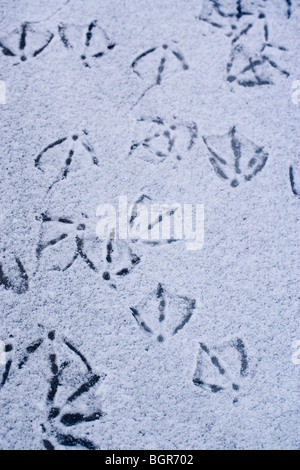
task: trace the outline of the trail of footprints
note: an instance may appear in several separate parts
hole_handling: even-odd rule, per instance
[[[273,39],[273,30],[270,26],[268,19],[268,9],[270,2],[257,3],[246,0],[229,1],[221,0],[205,0],[198,20],[205,22],[216,28],[225,30],[227,37],[231,38],[232,50],[227,65],[227,78],[230,83],[235,82],[244,87],[249,87],[272,84],[274,71],[288,78],[289,74],[279,63],[281,55],[288,50],[282,45],[278,45]],[[132,71],[141,79],[147,83],[147,87],[137,101],[136,105],[153,87],[161,85],[166,75],[175,73],[179,70],[187,71],[189,66],[176,41],[153,46],[139,54],[131,64]],[[85,26],[80,26],[64,23],[58,24],[57,33],[61,44],[69,51],[76,51],[86,69],[91,68],[92,64],[115,48],[116,43],[109,38],[106,32],[96,19]],[[53,40],[55,33],[43,30],[34,23],[26,22],[6,36],[0,39],[0,48],[4,56],[18,61],[14,65],[36,57],[46,50]],[[291,18],[293,5],[291,0],[281,2],[285,6],[283,12],[287,19]],[[248,47],[248,35],[254,40],[255,48],[250,51]]]
[[[101,420],[104,414],[94,390],[105,380],[106,374],[95,372],[83,353],[68,338],[58,336],[55,330],[46,331],[40,324],[42,335],[13,357],[14,349],[12,335],[5,346],[7,360],[0,372],[0,392],[10,379],[10,375],[16,376],[25,372],[33,361],[46,356],[48,365],[46,373],[40,372],[47,384],[48,390],[44,397],[44,418],[40,425],[41,432],[40,439],[45,450],[55,450],[59,448],[81,448],[95,451],[99,446],[86,437],[91,425]],[[233,404],[238,403],[242,391],[243,383],[249,375],[249,358],[244,341],[239,337],[233,337],[220,344],[208,346],[206,342],[200,341],[196,367],[192,380],[193,385],[205,392],[218,396],[221,392],[232,394]],[[157,341],[161,343],[175,335],[187,325],[196,307],[195,300],[169,293],[160,283],[156,290],[136,308],[131,308],[132,314],[139,326],[146,334],[155,336]]]
[[[55,331],[48,331],[28,346],[15,365],[13,373],[22,373],[38,354],[47,356],[49,369],[48,392],[45,398],[46,419],[41,423],[41,441],[45,449],[54,450],[58,447],[76,447],[93,450],[98,446],[84,436],[78,437],[77,426],[85,424],[87,431],[89,425],[101,420],[103,413],[93,392],[106,377],[95,372],[83,354],[67,338],[58,338]],[[273,31],[268,18],[268,0],[259,5],[249,1],[204,0],[202,11],[198,19],[224,31],[231,42],[231,52],[227,65],[227,81],[245,87],[250,87],[273,84],[275,72],[287,78],[289,74],[279,61],[287,49],[273,41]],[[53,250],[59,248],[71,255],[65,263],[52,265],[51,269],[64,272],[82,263],[116,289],[116,279],[128,276],[141,260],[128,243],[111,239],[104,243],[91,239],[87,229],[89,217],[83,213],[81,218],[58,216],[44,212],[38,218],[41,225],[36,251],[37,263],[52,260]],[[201,340],[192,384],[204,392],[218,395],[226,391],[233,394],[233,404],[238,402],[243,383],[249,374],[249,359],[243,338],[235,337],[219,345],[209,345]],[[137,120],[136,132],[127,156],[157,165],[169,159],[181,161],[195,145],[198,138],[198,128],[196,122],[184,122],[175,115],[168,119],[144,116]],[[268,159],[268,152],[245,137],[233,125],[227,134],[220,136],[202,136],[203,142],[207,150],[210,164],[218,177],[235,188],[251,180],[264,169]],[[166,342],[188,327],[196,308],[196,300],[169,292],[160,282],[155,290],[130,309],[133,321],[142,333],[160,343]],[[82,155],[87,153],[91,165],[99,168],[99,158],[89,141],[88,132],[84,131],[55,139],[36,156],[35,167],[48,178],[48,193],[60,182],[67,179],[71,170]],[[130,65],[132,70],[146,87],[136,104],[153,88],[162,84],[168,75],[189,70],[187,61],[175,41],[154,46],[139,54]],[[117,46],[95,19],[83,28],[62,22],[56,31],[64,49],[77,54],[85,68],[90,68]],[[0,39],[0,49],[4,57],[12,60],[15,65],[40,56],[53,42],[55,34],[27,21],[7,36]],[[16,256],[8,260],[3,255],[0,264],[0,286],[17,294],[25,294],[29,288],[29,278],[21,259]],[[0,393],[9,380],[13,369],[14,345],[12,336],[5,346],[6,363],[0,369]],[[288,170],[292,193],[299,198],[300,188],[297,167],[293,163]],[[143,194],[135,201],[129,222],[131,226],[135,225],[137,205],[152,200],[147,194]],[[293,11],[293,1],[282,1],[286,18],[290,18]],[[83,398],[92,396],[93,409],[88,410],[91,400],[84,406],[75,407]],[[255,50],[249,50],[246,41],[251,34],[255,39]],[[148,226],[148,230],[161,223],[163,218],[174,214],[165,214]],[[92,247],[99,244],[101,257],[95,258]],[[72,247],[68,252],[65,244],[70,242]]]
[[[89,25],[83,27],[62,23],[58,25],[57,33],[62,45],[68,50],[77,52],[83,64],[87,68],[91,68],[91,64],[101,58],[115,47],[115,43],[111,41],[103,28],[99,25],[97,20],[93,20]],[[35,58],[45,51],[55,37],[54,33],[49,31],[45,31],[34,23],[26,22],[5,37],[0,37],[0,47],[3,55],[14,60],[14,66],[27,61],[28,59]],[[15,62],[16,58],[19,61]]]
[[[46,260],[51,269],[64,272],[80,261],[97,274],[104,262],[102,277],[105,281],[111,281],[111,287],[117,288],[114,279],[125,277],[140,263],[141,259],[130,245],[140,241],[151,246],[159,246],[163,243],[170,244],[177,242],[176,237],[164,241],[152,239],[151,232],[156,230],[163,223],[164,219],[170,219],[176,215],[176,208],[170,212],[161,214],[155,220],[151,220],[148,227],[148,236],[143,240],[132,239],[130,243],[120,240],[109,239],[106,244],[96,237],[93,226],[88,229],[89,217],[83,213],[81,218],[75,219],[71,217],[53,215],[45,212],[36,218],[41,222],[39,239],[36,250],[37,263],[40,265],[41,260]],[[269,156],[262,146],[257,145],[239,133],[234,125],[227,134],[219,136],[203,136],[202,138],[207,150],[210,163],[217,176],[225,182],[229,182],[234,189],[243,183],[253,180],[264,168]],[[48,153],[50,161],[57,159],[62,161],[61,156],[66,155],[65,165],[61,167],[59,174],[52,181],[47,191],[53,189],[56,183],[67,178],[75,156],[83,151],[90,155],[90,161],[92,165],[99,166],[99,161],[92,145],[86,140],[87,132],[83,131],[82,135],[74,134],[69,138],[62,138],[47,146],[35,159],[35,166],[42,172],[47,172],[47,164],[45,158]],[[19,294],[25,294],[29,288],[29,276],[23,263],[19,257],[6,256],[4,251],[0,259],[0,286]],[[292,163],[289,168],[289,178],[291,189],[294,195],[299,197],[300,189],[298,164]],[[134,227],[139,206],[153,202],[150,196],[142,194],[134,203],[129,220],[130,229]],[[194,146],[198,133],[196,122],[187,126],[182,124],[185,134],[187,146],[187,150]],[[140,154],[148,160],[148,142],[146,146],[142,144],[149,139],[147,132],[140,144],[134,143],[129,154],[133,157],[139,146],[146,150],[146,154]],[[170,140],[175,147],[176,143],[176,137],[164,136],[164,130],[158,135],[162,138],[160,144],[165,140],[170,147]],[[53,264],[53,255],[58,247],[65,253],[62,258],[65,262],[60,260]],[[164,123],[160,118],[146,120],[147,124],[165,128]],[[55,148],[60,149],[57,155],[50,154]],[[59,148],[65,143],[65,148]],[[165,153],[163,158],[169,156]],[[175,149],[174,155],[178,155]]]
[[[251,87],[265,85],[270,85],[274,83],[273,73],[276,72],[285,77],[289,77],[289,72],[282,67],[279,62],[283,53],[288,50],[282,45],[278,45],[274,39],[274,29],[269,25],[267,8],[270,4],[267,0],[263,3],[253,2],[242,0],[237,1],[213,0],[205,0],[203,6],[202,11],[198,19],[207,23],[216,28],[225,30],[227,37],[231,38],[231,42],[232,50],[227,65],[227,80],[231,83],[235,82],[239,85],[245,87]],[[285,5],[284,15],[289,19],[292,13],[292,1],[280,2]],[[252,44],[251,49],[248,44]]]

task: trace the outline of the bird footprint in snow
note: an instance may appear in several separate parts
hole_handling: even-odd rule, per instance
[[[150,335],[154,335],[158,342],[163,342],[167,338],[176,335],[179,331],[183,329],[190,320],[196,307],[196,300],[170,293],[165,288],[160,282],[157,289],[149,295],[135,307],[131,307],[131,313],[138,324],[143,331]]]
[[[201,342],[198,355],[196,368],[193,379],[194,385],[215,394],[227,390],[232,390],[234,397],[234,403],[238,402],[238,394],[241,388],[241,384],[243,380],[248,374],[249,363],[245,345],[242,339],[238,338],[233,338],[218,346],[209,347],[203,342]]]
[[[161,85],[166,75],[169,76],[180,70],[187,71],[189,67],[183,55],[178,49],[176,41],[172,41],[174,42],[169,44],[164,44],[161,46],[155,46],[145,51],[135,58],[131,65],[133,72],[137,74],[139,78],[143,79],[148,85],[148,86],[138,100],[136,104],[154,87]]]
[[[28,22],[27,22],[14,30],[7,36],[0,39],[0,47],[3,55],[14,60],[19,60],[13,64],[16,65],[29,59],[39,56],[49,45],[54,37],[54,35],[49,31],[41,30],[34,25]]]
[[[28,345],[16,365],[16,374],[22,374],[31,367],[32,361],[47,358],[48,370],[40,372],[44,378],[48,376],[48,390],[45,396],[45,417],[41,425],[43,447],[47,450],[55,450],[58,446],[96,450],[97,446],[87,438],[77,436],[85,431],[83,425],[91,425],[102,418],[103,414],[94,391],[105,378],[105,374],[99,374],[95,372],[82,352],[68,339],[57,337],[56,331],[50,331],[42,334],[40,338]]]
[[[219,136],[202,137],[210,155],[209,160],[219,178],[229,181],[232,187],[236,187],[241,183],[251,181],[264,167],[268,158],[268,154],[263,147],[258,146],[245,137],[238,133],[235,126],[225,135]]]
[[[102,243],[95,234],[94,227],[94,220],[90,222],[89,217],[83,213],[80,217],[76,217],[54,216],[46,212],[37,218],[41,223],[38,245],[36,251],[37,258],[39,265],[42,261],[44,266],[49,266],[51,270],[65,271],[72,267],[75,263],[80,261],[93,271],[98,272],[101,261],[101,255]]]
[[[67,137],[67,136],[60,138],[46,146],[35,159],[35,167],[37,168],[48,177],[49,183],[48,193],[54,186],[54,185],[67,178],[72,168],[78,166],[79,158],[84,161],[87,153],[91,165],[99,166],[99,162],[94,149],[88,140],[88,132],[84,130],[80,133],[75,133],[71,136]]]
[[[141,159],[147,162],[157,164],[169,158],[174,158],[178,160],[182,160],[186,153],[192,149],[198,136],[198,130],[195,122],[185,123],[181,121],[175,115],[169,122],[159,117],[143,117],[137,120],[136,132],[129,154]]]
[[[97,20],[93,20],[88,26],[83,28],[72,25],[68,25],[61,23],[58,28],[59,35],[62,42],[67,49],[78,51],[78,53],[83,63],[86,68],[91,68],[91,65],[110,51],[116,46],[108,37],[104,29],[100,26],[98,24]]]

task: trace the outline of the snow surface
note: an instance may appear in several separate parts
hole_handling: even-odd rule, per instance
[[[0,0],[0,79],[6,83],[6,105],[0,104],[1,178],[0,340],[6,344],[6,362],[0,365],[0,449],[88,448],[121,449],[299,449],[299,366],[292,360],[294,343],[300,339],[299,318],[299,105],[292,101],[293,82],[299,79],[299,38],[300,2],[270,1],[246,1],[244,9],[253,15],[229,16],[238,2],[220,1],[223,15],[213,9],[210,0],[111,0]],[[112,262],[106,260],[108,246],[96,237],[97,207],[103,203],[117,204],[119,196],[126,196],[132,204],[144,194],[155,203],[205,204],[205,244],[201,251],[187,251],[184,243],[113,243]],[[165,150],[167,133],[148,147],[141,144],[158,129],[175,134],[175,148]],[[251,69],[240,75],[251,58],[265,61],[254,76]],[[234,42],[235,33],[251,22],[253,27]],[[127,276],[117,276],[123,268],[131,268]],[[103,272],[110,272],[110,281],[103,280]],[[136,61],[142,53],[157,48]],[[159,117],[164,123],[151,122]],[[41,154],[50,144],[57,144]]]

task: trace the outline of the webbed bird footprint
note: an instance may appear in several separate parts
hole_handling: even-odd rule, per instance
[[[268,154],[262,147],[255,144],[245,137],[238,133],[235,126],[226,134],[221,136],[202,137],[210,155],[209,160],[213,167],[218,177],[225,181],[226,180],[230,183],[232,187],[236,187],[241,183],[251,181],[264,167],[268,158]]]
[[[56,140],[45,147],[38,155],[35,159],[35,167],[45,174],[49,185],[48,192],[52,189],[54,185],[67,178],[72,168],[79,169],[77,168],[84,164],[93,165],[97,167],[100,165],[94,149],[90,142],[88,140],[88,133],[85,129],[80,133],[75,133],[70,136],[65,136]]]
[[[173,294],[166,290],[162,284],[158,284],[157,289],[149,295],[135,307],[130,308],[132,314],[141,329],[148,334],[155,336],[158,342],[162,342],[166,339],[175,335],[184,328],[186,324],[190,321],[196,307],[196,300],[183,296]]]
[[[283,52],[288,50],[282,46],[274,46],[267,42],[260,45],[255,53],[251,53],[247,45],[239,44],[233,47],[229,61],[227,65],[228,82],[232,83],[237,82],[240,86],[249,87],[268,85],[273,85],[275,81],[274,72],[275,71],[280,75],[287,77],[289,77],[289,72],[280,66],[279,63]]]
[[[103,28],[99,26],[97,20],[93,20],[89,25],[82,27],[78,27],[74,25],[68,25],[61,23],[58,28],[60,38],[64,46],[68,49],[77,51],[85,67],[90,68],[92,63],[98,60],[115,47],[115,43],[111,41]]]
[[[248,375],[249,361],[245,345],[242,339],[238,338],[233,338],[220,345],[211,347],[201,341],[198,356],[196,369],[193,378],[194,385],[212,393],[217,393],[226,390],[232,390],[234,397],[234,404],[238,401],[237,396],[244,378]]]
[[[50,31],[45,31],[28,22],[15,29],[7,36],[0,39],[0,49],[2,50],[2,54],[7,57],[13,59],[19,59],[19,61],[14,63],[15,66],[19,63],[24,62],[28,59],[34,58],[41,54],[48,46],[51,42],[54,36]]]
[[[133,155],[147,162],[154,163],[159,163],[168,158],[174,158],[178,160],[182,160],[186,153],[192,149],[198,136],[198,130],[195,122],[186,123],[173,116],[168,122],[160,117],[142,117],[138,119],[134,139],[130,148],[129,156]]]
[[[96,373],[84,355],[69,339],[57,337],[56,331],[44,332],[41,336],[26,347],[17,364],[17,374],[23,374],[33,366],[35,362],[46,357],[48,361],[48,369],[46,373],[41,371],[41,382],[46,379],[48,384],[48,390],[45,396],[46,415],[41,426],[43,447],[48,450],[55,450],[57,446],[83,448],[93,450],[98,447],[91,441],[84,437],[78,437],[77,433],[83,434],[85,428],[81,426],[94,423],[102,418],[103,414],[94,391],[105,378],[105,374]]]
[[[42,263],[43,267],[53,270],[62,271],[66,271],[76,263],[80,262],[92,270],[98,272],[101,259],[102,243],[94,232],[94,220],[91,221],[87,215],[83,213],[79,216],[72,217],[60,216],[53,216],[47,212],[36,218],[41,222],[39,239],[36,251],[37,258],[39,265]]]
[[[101,266],[103,271],[102,276],[103,281],[112,281],[111,287],[117,288],[114,283],[117,279],[122,278],[130,274],[133,269],[140,263],[140,259],[133,251],[125,240],[110,240],[104,241],[97,236],[95,230],[95,218],[89,216],[83,213],[80,215],[70,217],[66,216],[54,216],[48,212],[44,212],[36,219],[41,222],[40,229],[39,239],[36,250],[37,261],[39,270],[43,269],[61,271],[68,271],[73,265],[75,269],[80,269],[84,266],[99,274]]]
[[[143,52],[135,58],[131,65],[132,70],[148,85],[146,89],[138,100],[136,104],[144,97],[149,90],[156,86],[160,86],[167,75],[168,77],[179,70],[187,71],[189,67],[181,51],[178,49],[176,41],[171,41],[171,44],[164,44],[160,46],[155,46]]]

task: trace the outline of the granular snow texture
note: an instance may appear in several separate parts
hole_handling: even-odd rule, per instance
[[[279,0],[188,0],[50,0],[0,0],[0,79],[6,85],[6,105],[0,98],[1,194],[0,294],[1,298],[0,348],[0,449],[169,449],[299,449],[299,202],[300,194],[299,135],[300,101],[299,38],[300,2]],[[128,204],[204,204],[205,215],[203,249],[188,250],[185,240],[149,242],[142,240],[101,240],[96,234],[100,204],[111,204],[117,209],[120,196],[127,197]]]

